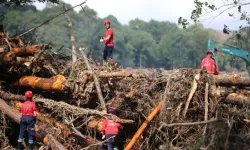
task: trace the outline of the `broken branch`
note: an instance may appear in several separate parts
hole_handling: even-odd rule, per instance
[[[198,86],[197,80],[198,81],[200,77],[200,71],[197,75],[196,73],[192,84],[191,90],[188,96],[188,99],[186,100],[185,107],[183,111],[183,113],[182,117],[185,118],[186,116],[187,111],[191,100],[194,94],[195,93]]]

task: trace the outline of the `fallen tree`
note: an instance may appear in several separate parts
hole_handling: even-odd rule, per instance
[[[217,76],[212,76],[214,77],[217,84],[221,86],[250,86],[250,80],[247,78],[241,77],[234,75],[221,75]]]
[[[116,122],[125,123],[134,123],[134,121],[132,120],[128,120],[122,119],[114,115],[105,113],[105,112],[100,111],[91,109],[86,109],[70,105],[64,102],[57,102],[53,100],[47,99],[42,98],[34,97],[33,101],[37,103],[43,103],[45,107],[52,109],[53,111],[57,111],[60,113],[63,109],[65,113],[68,113],[75,116],[88,115],[97,115],[106,118],[112,119]],[[3,99],[8,100],[18,100],[23,101],[25,100],[23,96],[21,95],[16,95],[2,91],[0,91],[0,95]]]

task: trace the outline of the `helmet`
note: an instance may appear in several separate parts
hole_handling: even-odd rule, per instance
[[[110,25],[111,24],[110,20],[105,20],[104,23],[104,25],[109,24]]]
[[[33,95],[32,91],[26,91],[25,94],[25,98],[32,98],[33,96]]]
[[[210,50],[207,50],[207,54],[210,54],[208,53],[212,54],[214,53]]]

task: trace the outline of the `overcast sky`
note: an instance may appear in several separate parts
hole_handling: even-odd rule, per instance
[[[148,21],[152,19],[160,21],[168,21],[177,23],[179,17],[181,16],[185,18],[190,18],[191,13],[194,7],[194,0],[88,0],[86,4],[97,12],[100,17],[105,17],[109,15],[113,15],[123,24],[127,24],[132,19],[138,18],[143,20]],[[235,19],[228,17],[228,12],[226,12],[218,17],[216,17],[213,21],[207,20],[202,22],[205,27],[215,29],[222,30],[225,23],[232,29],[236,29],[243,23],[237,19]],[[77,0],[64,0],[65,2],[70,4],[73,6],[78,4],[83,1]],[[217,6],[223,5],[221,0],[209,0]],[[209,18],[219,13],[220,11],[215,13],[209,14],[203,17],[203,19]],[[40,3],[34,3],[40,9],[44,8],[46,4]],[[231,11],[236,13],[238,9],[235,9]],[[250,10],[250,6],[247,6],[247,8],[243,8]],[[75,10],[79,10],[79,8]]]

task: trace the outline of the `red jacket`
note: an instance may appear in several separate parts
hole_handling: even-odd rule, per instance
[[[110,27],[108,30],[107,28],[105,35],[105,39],[109,34],[110,36],[109,40],[105,41],[105,45],[108,46],[114,46],[114,41],[113,40],[114,36],[113,31]]]
[[[119,128],[123,127],[119,124],[121,123],[117,123],[112,120],[106,119],[104,119],[103,124],[102,130],[104,134],[118,134],[119,132]]]
[[[26,102],[22,103],[21,108],[21,112],[22,116],[34,116],[34,111],[36,111],[36,106],[34,102],[30,101],[24,101]]]
[[[217,67],[216,66],[215,62],[214,61],[211,57],[212,56],[207,55],[201,62],[201,68],[206,70],[209,74],[213,74],[217,75],[220,74],[220,73]]]

